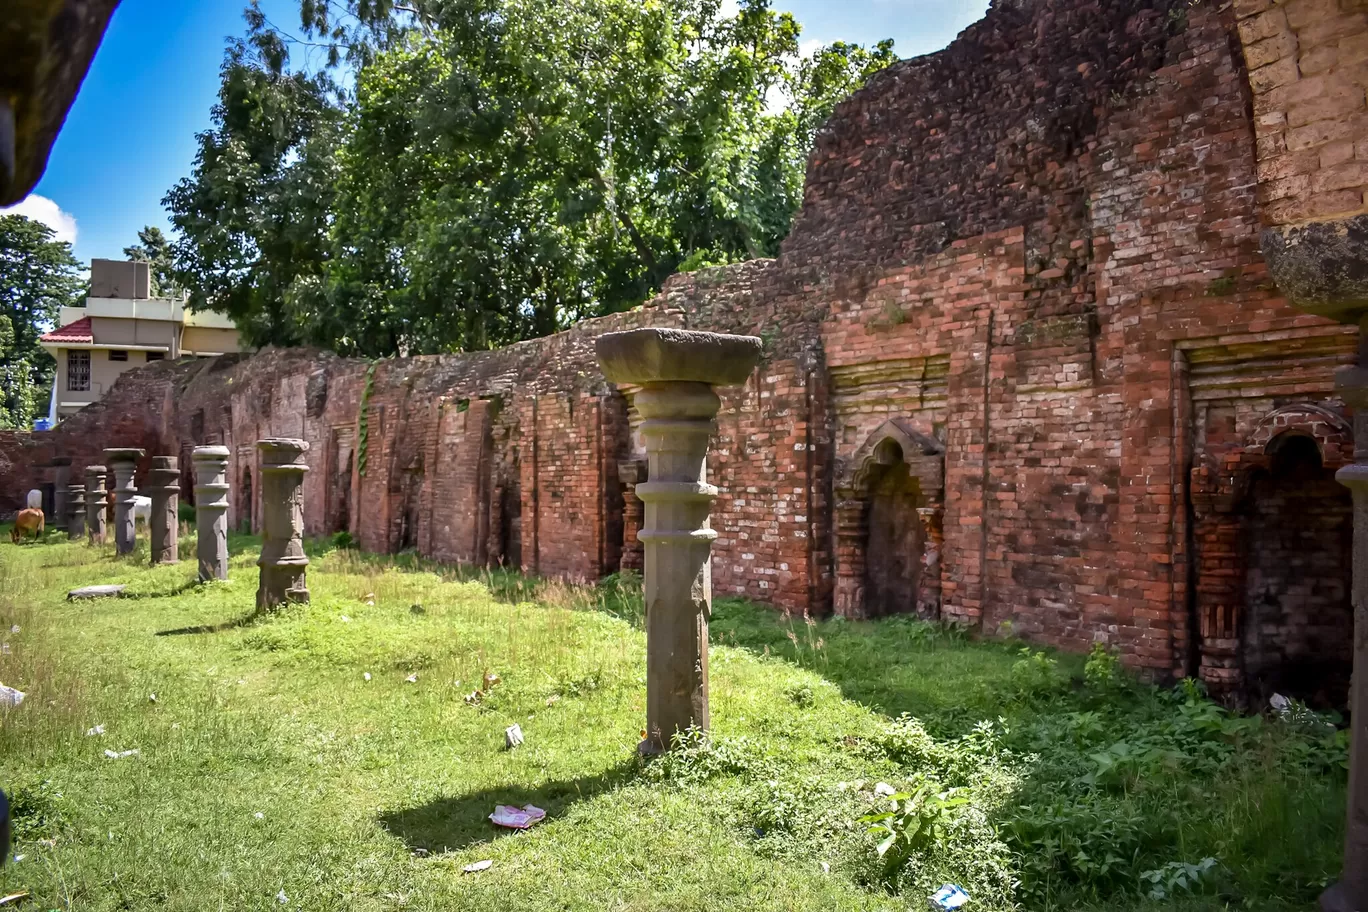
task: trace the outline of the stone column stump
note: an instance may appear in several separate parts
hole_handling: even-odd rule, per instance
[[[69,492],[71,459],[67,457],[59,457],[51,460],[53,485],[53,514],[50,525],[58,526],[63,522],[67,521],[69,515],[68,492]]]
[[[638,749],[648,757],[669,749],[676,733],[692,728],[709,729],[708,682],[708,626],[711,610],[710,550],[716,534],[709,526],[709,511],[718,490],[706,481],[706,454],[721,402],[712,387],[742,384],[760,359],[760,338],[666,329],[643,329],[600,336],[595,345],[604,375],[614,383],[641,385],[633,403],[644,419],[640,429],[648,457],[648,480],[636,485],[636,494],[646,507],[639,539],[643,543],[647,642],[647,736]]]
[[[114,477],[115,512],[114,519],[114,536],[117,555],[131,554],[135,544],[134,500],[137,493],[134,483],[137,462],[144,454],[144,450],[135,448],[112,448],[104,450],[104,455]]]
[[[85,503],[87,522],[88,545],[103,545],[106,538],[106,513],[107,491],[105,485],[106,467],[101,465],[86,467],[86,499]]]
[[[148,491],[151,501],[150,516],[148,521],[151,544],[150,564],[157,565],[178,563],[178,504],[180,474],[177,457],[165,456],[154,456],[149,474]]]
[[[71,484],[68,488],[67,504],[68,510],[68,541],[78,541],[85,537],[86,515],[86,509],[84,497],[85,488],[84,484]]]
[[[308,602],[309,594],[306,585],[306,569],[309,562],[302,545],[303,522],[302,491],[303,476],[309,470],[303,459],[309,444],[300,439],[273,438],[258,441],[263,543],[259,560],[260,580],[257,598],[257,611],[271,611],[284,602]]]
[[[192,451],[192,459],[196,480],[195,495],[199,580],[228,579],[227,515],[230,486],[227,481],[227,469],[230,450],[221,446],[199,446]]]

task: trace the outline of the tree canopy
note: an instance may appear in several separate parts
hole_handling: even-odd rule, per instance
[[[487,348],[554,331],[577,319],[639,305],[677,269],[775,254],[799,205],[808,148],[834,104],[894,58],[890,41],[869,49],[840,42],[800,59],[798,22],[764,0],[746,0],[734,16],[722,15],[719,0],[457,0],[301,2],[301,36],[286,34],[253,6],[248,12],[249,35],[227,50],[212,128],[201,134],[194,172],[171,189],[165,200],[180,236],[173,246],[175,279],[199,304],[228,311],[251,343],[310,343],[364,356]],[[291,53],[326,56],[318,66],[293,66]]]
[[[37,414],[44,412],[54,367],[53,359],[39,344],[39,336],[53,326],[61,306],[73,304],[80,290],[79,265],[68,242],[54,240],[54,231],[44,224],[21,215],[0,215],[0,382],[0,428],[29,428]]]

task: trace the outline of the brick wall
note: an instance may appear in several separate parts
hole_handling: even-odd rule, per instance
[[[1253,98],[1260,199],[1269,225],[1284,225],[1310,219],[1351,215],[1368,211],[1368,7],[1360,0],[1236,0],[1234,5]]]
[[[869,613],[869,521],[914,551],[916,593],[893,607],[1080,650],[1102,641],[1154,678],[1200,672],[1214,687],[1257,688],[1327,637],[1347,592],[1348,568],[1328,558],[1345,525],[1342,499],[1323,477],[1273,484],[1274,456],[1290,435],[1314,440],[1325,472],[1347,459],[1346,409],[1334,392],[1333,371],[1353,360],[1358,333],[1292,310],[1273,285],[1258,245],[1261,222],[1290,216],[1281,199],[1314,205],[1365,138],[1351,89],[1363,72],[1350,62],[1362,13],[1316,0],[1243,0],[1236,5],[1128,1],[1000,4],[942,53],[895,64],[837,109],[811,156],[802,214],[778,258],[673,277],[648,306],[495,352],[359,363],[309,351],[267,351],[248,360],[130,372],[104,403],[45,435],[0,435],[6,505],[49,458],[129,441],[177,453],[203,441],[232,449],[233,522],[261,520],[243,482],[255,471],[254,440],[270,435],[303,436],[310,444],[305,514],[309,534],[351,530],[363,547],[589,580],[634,564],[634,515],[620,469],[642,458],[630,388],[614,389],[597,370],[591,343],[602,332],[655,324],[760,335],[765,359],[744,385],[725,391],[708,473],[722,491],[715,508],[714,588],[798,612]],[[1299,154],[1300,181],[1282,186],[1272,170],[1321,122],[1316,158]],[[1261,72],[1296,54],[1296,79],[1274,86]],[[878,479],[902,477],[896,500],[874,505]],[[1323,584],[1268,570],[1268,564],[1314,572]]]

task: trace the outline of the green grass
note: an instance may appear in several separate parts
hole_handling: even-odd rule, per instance
[[[889,910],[924,909],[928,892],[948,880],[965,885],[978,909],[1304,909],[1337,870],[1343,819],[1345,740],[1317,725],[1232,718],[1195,695],[1148,689],[1127,680],[1106,657],[1055,659],[1006,642],[975,643],[953,631],[914,621],[803,623],[745,603],[719,599],[712,628],[712,745],[690,738],[674,756],[643,767],[634,754],[645,715],[640,590],[624,579],[586,590],[312,545],[311,604],[254,620],[256,540],[234,537],[231,582],[196,587],[188,534],[179,566],[147,569],[145,546],[128,561],[51,536],[44,544],[0,547],[0,632],[1,681],[28,692],[20,709],[0,713],[0,784],[13,794],[19,861],[0,871],[0,894],[29,890],[31,909]],[[861,817],[888,806],[876,784],[946,796],[908,803],[908,818],[925,822],[919,836],[895,825],[900,839],[882,860]],[[496,830],[485,818],[499,803],[540,805],[549,818],[524,834]],[[67,603],[70,587],[127,582],[128,599]],[[1214,858],[1191,889],[1172,884],[1180,863],[1193,865]],[[491,670],[503,678],[477,705],[464,700]],[[504,728],[520,723],[527,743],[504,751]],[[463,875],[464,864],[492,858],[488,871]],[[1155,879],[1167,883],[1165,899],[1146,899]],[[109,760],[104,750],[140,752]]]

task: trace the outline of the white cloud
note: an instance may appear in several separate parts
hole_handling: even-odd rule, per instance
[[[0,210],[0,214],[18,214],[43,223],[55,232],[55,240],[75,243],[78,231],[76,218],[63,210],[53,201],[45,197],[31,194],[16,205]]]
[[[799,56],[802,58],[808,58],[812,56],[819,50],[823,48],[828,43],[818,39],[814,38],[810,39],[802,40],[799,45]]]

